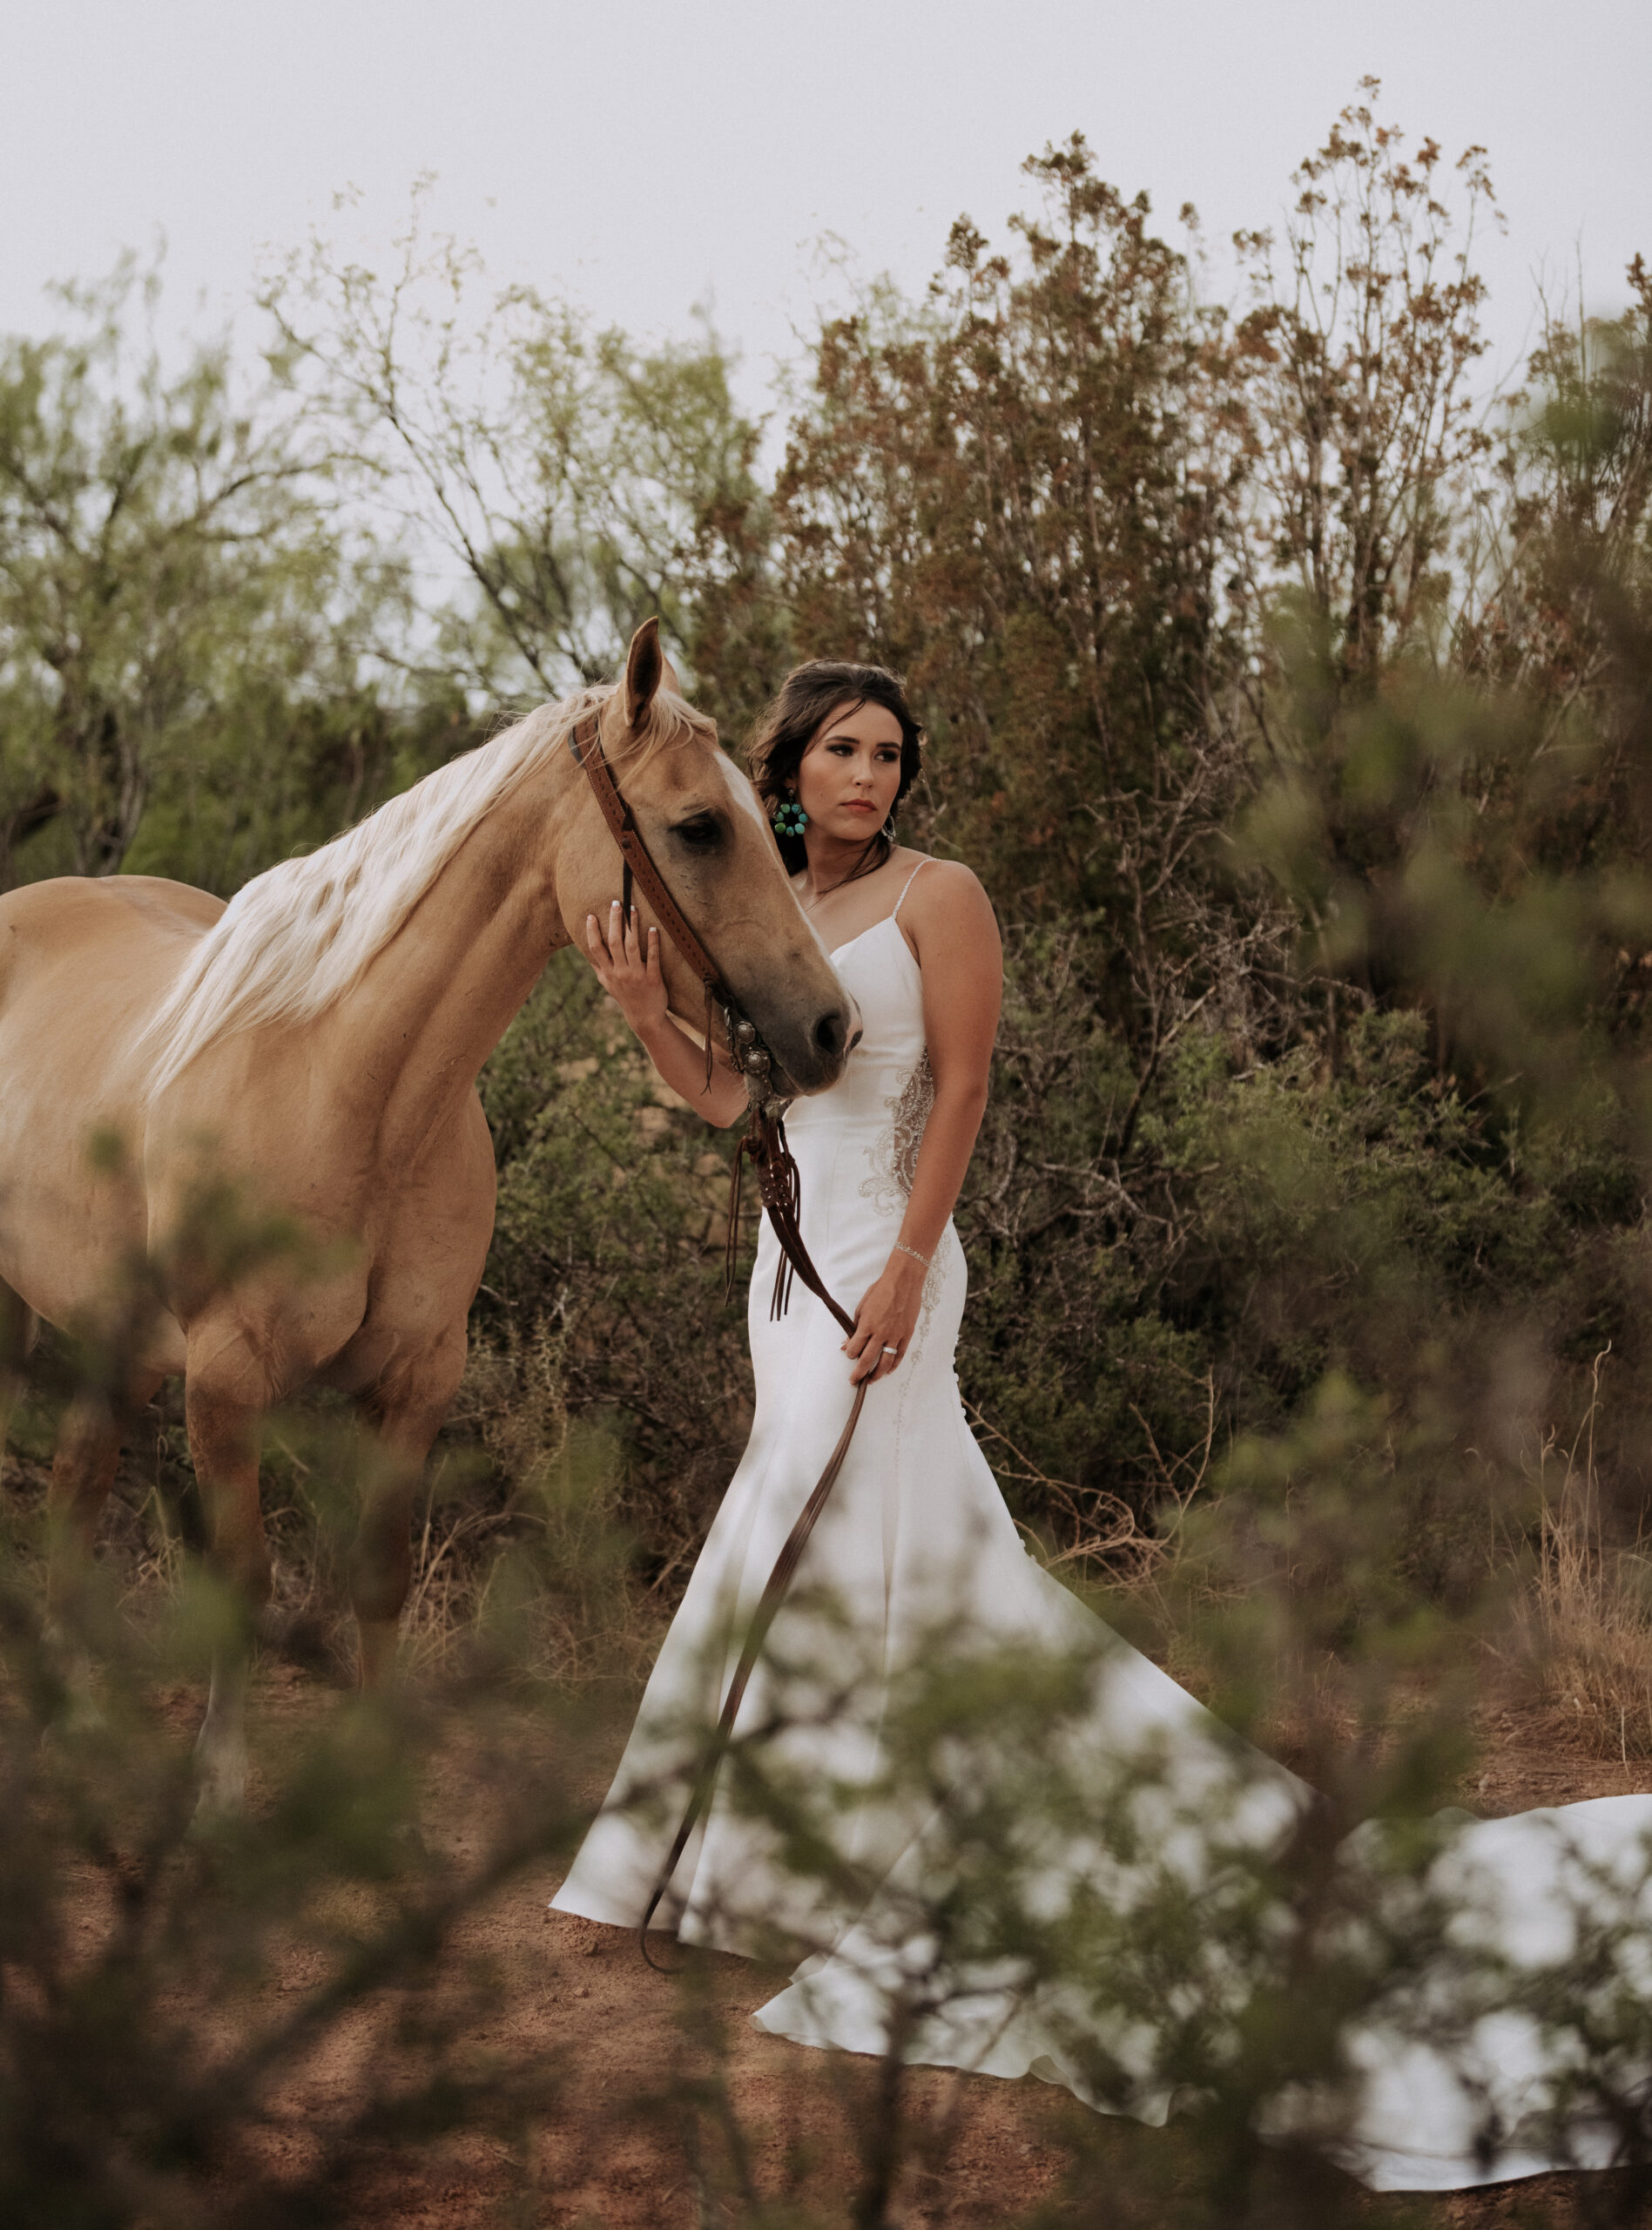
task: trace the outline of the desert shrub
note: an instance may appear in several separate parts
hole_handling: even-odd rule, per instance
[[[742,1392],[744,1320],[724,1299],[724,1250],[730,1145],[661,1085],[580,960],[570,953],[554,961],[487,1070],[483,1092],[500,1159],[499,1222],[478,1318],[485,1337],[506,1341],[527,1324],[556,1341],[564,1402],[573,1414],[611,1421],[624,1450],[624,1509],[636,1526],[640,1554],[656,1578],[699,1537],[750,1428],[750,1395]]]

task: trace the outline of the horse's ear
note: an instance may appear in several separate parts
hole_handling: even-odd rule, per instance
[[[637,629],[630,644],[623,686],[623,699],[628,726],[634,728],[640,724],[670,668],[660,644],[657,618],[650,618]]]

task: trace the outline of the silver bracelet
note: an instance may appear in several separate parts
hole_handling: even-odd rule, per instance
[[[906,1254],[927,1269],[930,1267],[930,1259],[907,1245],[898,1238],[893,1243],[894,1249]]]

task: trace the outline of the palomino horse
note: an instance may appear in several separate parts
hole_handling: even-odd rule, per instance
[[[633,639],[623,682],[543,707],[314,853],[269,869],[230,902],[156,878],[48,881],[0,898],[0,1314],[30,1310],[61,1328],[95,1322],[131,1261],[148,1256],[158,1297],[126,1385],[72,1410],[60,1436],[51,1491],[56,1545],[48,1594],[54,1620],[71,1606],[127,1428],[167,1374],[184,1373],[189,1443],[207,1515],[212,1564],[257,1616],[271,1591],[256,1454],[261,1416],[309,1381],[345,1390],[376,1433],[351,1578],[364,1686],[387,1674],[410,1573],[409,1513],[421,1465],[462,1375],[467,1321],[492,1233],[496,1168],[475,1079],[552,953],[616,892],[621,862],[593,794],[563,744],[577,720],[599,708],[602,742],[657,863],[773,1056],[782,1091],[808,1093],[836,1081],[850,1044],[852,1006],[790,888],[755,795],[717,747],[715,727],[682,702],[651,620]],[[199,1178],[205,1141],[214,1168],[255,1210],[291,1216],[320,1246],[320,1269],[268,1264],[239,1279],[203,1271],[201,1250],[167,1249]],[[245,1782],[244,1649],[217,1661],[200,1744],[205,1801],[239,1801]],[[662,936],[663,965],[674,1010],[700,1024],[704,994]],[[94,1172],[88,1142],[102,1134],[125,1141],[124,1155]]]

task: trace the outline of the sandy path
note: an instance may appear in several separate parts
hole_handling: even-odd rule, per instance
[[[732,2121],[748,2149],[751,2184],[765,2200],[791,2197],[835,2223],[857,2172],[856,2138],[876,2064],[834,2060],[776,2039],[751,2024],[750,2014],[784,1985],[787,1970],[709,1952],[678,1953],[680,1977],[655,1974],[642,1962],[634,1935],[548,1910],[559,1873],[536,1869],[474,1913],[455,1936],[453,1965],[486,1964],[499,1983],[486,2017],[463,2040],[509,2063],[541,2062],[562,2074],[559,2106],[536,2122],[529,2147],[529,2213],[503,2213],[523,2164],[493,2140],[462,2139],[441,2155],[383,2163],[361,2200],[361,2221],[449,2230],[507,2221],[620,2230],[688,2229],[721,2219],[702,2198],[705,2188],[732,2190],[730,2153],[718,2126]],[[907,2092],[914,2159],[903,2188],[902,2222],[961,2227],[1006,2224],[1060,2186],[1067,2153],[1059,2128],[1075,2111],[1064,2092],[915,2070]],[[498,1791],[499,1752],[463,1761],[445,1751],[431,1770],[424,1820],[427,1841],[462,1864],[485,1848]],[[344,2104],[367,2055],[360,2024],[348,2026],[312,2064],[287,2105],[325,2119]],[[293,1736],[338,1699],[279,1666],[260,1683],[253,1710],[266,1739]],[[617,1718],[576,1773],[583,1801],[599,1800],[626,1732]],[[554,1770],[546,1729],[526,1722],[514,1728],[516,1774]],[[706,2174],[697,2171],[695,2133],[679,2098],[684,2081],[716,2089],[719,2065],[726,2109],[711,2098],[698,2120]],[[299,1988],[312,1978],[295,1966],[279,1986]]]
[[[361,2194],[361,2221],[448,2230],[501,2222],[624,2230],[691,2230],[722,2220],[696,2173],[694,2122],[680,2104],[684,2078],[706,2085],[698,2125],[714,2185],[726,2190],[727,2149],[718,2141],[713,2058],[695,2041],[710,2025],[721,2030],[727,2111],[749,2146],[751,2185],[785,2211],[772,2220],[840,2222],[858,2175],[857,2133],[864,2132],[873,2064],[812,2054],[754,2028],[748,2016],[783,1983],[783,1971],[715,1955],[692,1954],[687,1983],[651,1973],[628,1934],[545,1910],[556,1876],[548,1871],[500,1895],[468,1921],[455,1950],[488,1962],[499,1978],[486,2014],[466,2039],[510,2061],[533,2060],[562,2071],[559,2104],[537,2118],[518,2159],[493,2140],[467,2139],[434,2157],[387,2159]],[[1062,2197],[1075,2152],[1082,2161],[1075,2205],[1044,2219],[1150,2226],[1159,2215],[1118,2205],[1143,2169],[1178,2183],[1177,2132],[1143,2132],[1089,2115],[1049,2086],[918,2070],[908,2079],[915,2157],[902,2186],[897,2220],[907,2226],[1006,2226]],[[1644,1784],[1636,1770],[1563,1747],[1551,1724],[1509,1715],[1495,1728],[1480,1783],[1463,1796],[1485,1814],[1611,1794]],[[1423,2202],[1414,2220],[1443,2230],[1571,2217],[1565,2177]],[[430,1839],[461,1857],[475,1855],[486,1835],[483,1765],[460,1766],[449,1753],[435,1763],[426,1816]],[[293,1731],[336,1700],[281,1667],[262,1686],[261,1715]],[[347,2091],[359,2060],[347,2034],[311,2070],[311,2108],[322,2115]],[[577,1776],[587,1801],[599,1795],[624,1733],[617,1723],[596,1736]],[[544,1730],[523,1728],[516,1772],[531,1773]],[[1365,2213],[1365,2195],[1348,2184],[1343,2210],[1351,2221]]]

